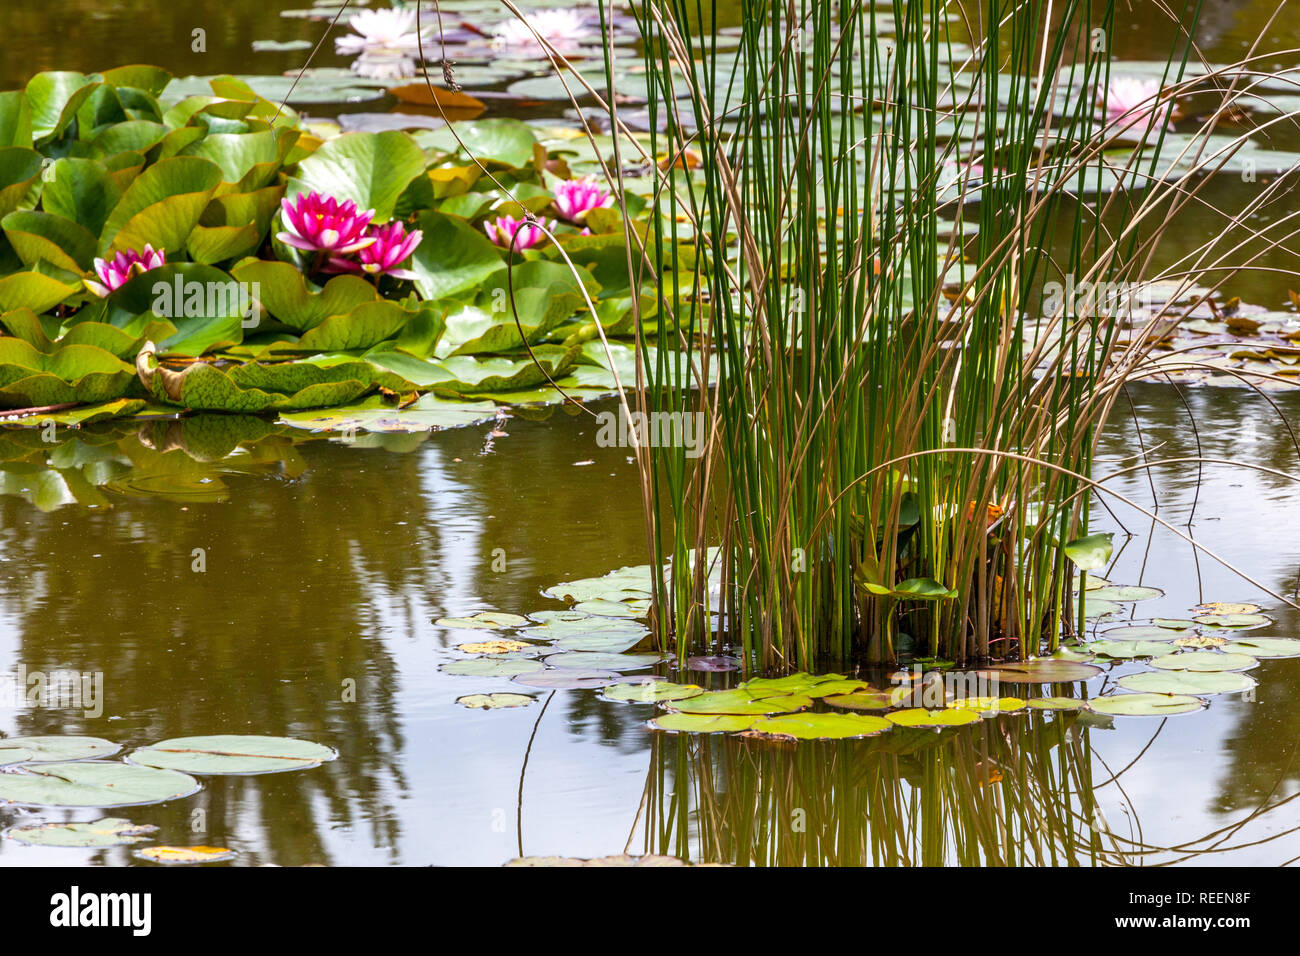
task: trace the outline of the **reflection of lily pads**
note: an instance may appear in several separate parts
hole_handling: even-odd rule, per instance
[[[534,673],[544,669],[540,661],[528,659],[520,660],[516,659],[506,660],[487,658],[455,661],[441,666],[444,673],[461,676],[503,677],[507,678]]]
[[[924,728],[936,728],[960,726],[980,722],[980,714],[971,711],[959,710],[932,711],[921,708],[910,708],[890,713],[885,715],[888,720],[900,726]]]
[[[1006,682],[1015,683],[1054,683],[1071,682],[1089,679],[1101,673],[1101,668],[1080,662],[1047,658],[1037,658],[1021,662],[995,665],[986,669],[986,673]]]
[[[1130,693],[1109,695],[1093,699],[1088,703],[1093,711],[1110,716],[1167,716],[1195,711],[1208,706],[1208,702],[1198,697],[1175,694],[1149,693]]]
[[[110,761],[83,761],[24,765],[0,774],[0,799],[21,805],[106,808],[158,803],[192,794],[201,788],[198,781],[186,773]]]
[[[1196,623],[1202,626],[1235,629],[1251,629],[1271,623],[1271,619],[1265,615],[1252,613],[1232,613],[1228,614],[1216,614],[1202,615],[1195,618]]]
[[[652,726],[665,731],[701,733],[737,732],[747,730],[758,718],[754,716],[693,714],[687,713],[670,713],[661,716],[652,721]]]
[[[1238,671],[1249,670],[1259,665],[1257,659],[1249,655],[1237,653],[1224,653],[1208,650],[1178,653],[1161,659],[1152,661],[1150,666],[1164,670],[1178,670],[1200,672]]]
[[[457,629],[497,629],[516,628],[525,626],[530,622],[525,618],[518,615],[494,611],[484,611],[468,617],[446,618],[439,619],[434,622],[437,627]]]
[[[642,681],[624,682],[607,688],[602,695],[607,699],[617,701],[644,703],[681,700],[697,696],[704,690],[696,685],[685,685],[658,679],[651,678]]]
[[[1222,645],[1225,652],[1245,654],[1257,658],[1274,659],[1300,656],[1300,640],[1287,638],[1260,638],[1256,639],[1241,639]]]
[[[96,758],[100,759],[112,756],[121,749],[121,745],[101,738],[70,735],[47,735],[43,736],[22,736],[0,739],[0,765],[29,762],[75,761]]]
[[[1241,692],[1257,685],[1257,681],[1242,673],[1221,671],[1202,673],[1185,671],[1151,671],[1124,676],[1118,680],[1119,686],[1127,690],[1160,694],[1184,694],[1198,696]]]
[[[197,845],[188,847],[170,846],[157,846],[135,851],[133,854],[136,858],[163,865],[188,865],[229,861],[238,854],[229,848]]]
[[[880,717],[855,714],[829,713],[811,714],[789,714],[755,719],[746,733],[800,740],[827,739],[848,739],[874,736],[889,730],[893,725],[890,721]]]
[[[135,751],[128,758],[133,764],[203,775],[250,775],[312,768],[337,758],[337,752],[332,748],[309,741],[284,737],[253,735],[212,735],[169,739]]]
[[[26,845],[68,847],[102,847],[135,844],[149,841],[159,828],[149,824],[134,824],[129,820],[118,818],[106,818],[86,823],[54,823],[22,825],[9,828],[4,835],[15,841]]]
[[[782,695],[764,698],[757,698],[746,690],[736,689],[708,692],[689,699],[672,702],[669,706],[673,709],[684,713],[752,715],[758,716],[793,712],[811,706],[812,698],[800,695]]]
[[[535,700],[532,696],[521,694],[499,692],[488,694],[476,694],[463,696],[457,699],[457,703],[469,708],[496,709],[513,708],[527,706]]]

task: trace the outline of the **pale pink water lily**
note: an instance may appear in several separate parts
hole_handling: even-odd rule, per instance
[[[136,275],[155,269],[165,264],[165,250],[155,250],[147,243],[141,253],[131,249],[120,251],[110,260],[99,258],[94,259],[94,269],[100,281],[84,280],[88,289],[98,296],[105,297],[111,292],[119,288]]]
[[[329,261],[326,271],[360,273],[378,276],[388,275],[396,278],[414,280],[419,276],[410,270],[399,268],[400,264],[409,258],[422,241],[422,230],[407,232],[403,223],[396,221],[382,226],[370,226],[366,234],[374,239],[374,243],[358,251],[356,260],[333,256]]]
[[[502,216],[493,221],[484,222],[484,228],[488,238],[501,247],[512,248],[519,250],[529,249],[548,238],[538,224],[507,216]],[[555,225],[553,221],[541,220],[541,225],[548,230],[553,230]]]
[[[504,21],[494,29],[492,43],[498,49],[508,49],[515,54],[526,53],[539,55],[545,52],[539,36],[558,50],[571,50],[577,46],[579,40],[593,32],[581,15],[569,9],[550,9],[525,14],[526,23],[515,16]]]
[[[591,176],[580,179],[567,180],[558,184],[554,190],[554,208],[562,218],[572,223],[581,224],[592,209],[607,208],[613,205],[614,197]]]
[[[355,203],[350,200],[340,203],[334,198],[313,191],[297,195],[293,200],[286,198],[282,200],[282,220],[286,230],[277,234],[279,241],[301,250],[341,255],[356,252],[374,243],[375,237],[367,235],[367,229],[374,214],[373,210],[359,212]]]
[[[1117,77],[1110,80],[1104,100],[1107,123],[1122,130],[1145,126],[1152,122],[1152,114],[1166,109],[1168,105],[1157,102],[1162,87],[1157,80],[1146,80],[1136,77]],[[1174,128],[1172,122],[1167,122],[1164,127],[1169,131]],[[1102,106],[1102,97],[1098,97],[1098,106]]]
[[[377,51],[389,51],[413,55],[418,53],[420,42],[416,29],[416,15],[414,7],[364,10],[349,18],[348,23],[353,33],[336,38],[336,51],[343,55],[353,55]]]

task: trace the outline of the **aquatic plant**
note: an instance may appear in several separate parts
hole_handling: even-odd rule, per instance
[[[488,237],[499,246],[521,251],[532,248],[545,241],[547,237],[544,229],[553,229],[555,223],[540,219],[540,223],[521,218],[517,219],[511,216],[502,216],[492,220],[485,221],[484,229]]]
[[[543,54],[548,45],[562,52],[574,49],[581,39],[591,34],[586,18],[573,9],[556,8],[535,11],[505,20],[494,29],[492,36],[493,45],[498,49],[513,54]]]
[[[614,203],[614,196],[592,176],[580,179],[566,180],[556,185],[554,192],[555,197],[553,206],[560,217],[571,223],[582,224],[585,220],[588,213],[595,209],[612,207]]]
[[[327,253],[336,256],[357,252],[375,243],[378,238],[367,229],[375,211],[359,212],[356,203],[350,200],[341,202],[332,197],[313,191],[300,194],[292,200],[286,198],[281,201],[285,230],[277,235],[278,240],[303,251]]]
[[[419,229],[409,231],[401,221],[395,221],[382,226],[368,226],[364,237],[373,240],[371,244],[361,247],[356,253],[358,259],[354,260],[338,256],[331,256],[326,267],[327,271],[360,273],[412,280],[417,279],[419,275],[408,269],[399,268],[401,264],[409,259],[422,240],[423,234]]]
[[[379,79],[396,79],[415,75],[417,58],[421,40],[416,28],[416,13],[413,7],[363,9],[349,18],[348,24],[353,33],[335,38],[335,47],[338,54],[358,57],[351,64],[351,70],[361,76]]]
[[[140,253],[131,249],[120,251],[109,261],[99,257],[94,260],[94,269],[100,281],[85,280],[86,287],[100,297],[106,297],[110,292],[119,288],[134,276],[165,265],[165,251],[155,251],[147,242]]]

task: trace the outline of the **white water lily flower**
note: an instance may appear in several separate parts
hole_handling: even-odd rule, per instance
[[[538,39],[538,35],[558,50],[573,49],[578,41],[592,32],[581,15],[569,9],[549,9],[526,14],[526,23],[516,17],[505,21],[497,26],[493,34],[493,45],[498,49],[508,49],[512,52],[540,54],[546,52]]]
[[[336,39],[336,50],[339,54],[348,55],[384,53],[410,56],[418,53],[420,41],[416,31],[416,13],[414,8],[364,10],[351,17],[348,22],[353,33]]]

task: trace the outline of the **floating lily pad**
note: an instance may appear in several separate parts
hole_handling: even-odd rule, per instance
[[[1171,643],[1148,641],[1134,641],[1100,640],[1087,645],[1097,654],[1111,659],[1130,659],[1144,657],[1157,657],[1175,653],[1176,647]]]
[[[756,697],[773,696],[787,694],[803,694],[809,696],[826,696],[809,693],[811,689],[835,682],[845,680],[842,674],[813,675],[803,671],[778,678],[754,678],[739,686]],[[844,693],[865,686],[860,682],[854,682],[856,686],[845,688]]]
[[[980,714],[971,711],[961,710],[927,710],[923,708],[909,708],[884,715],[887,719],[898,726],[924,728],[936,728],[960,726],[980,722]]]
[[[1224,637],[1195,635],[1177,638],[1173,641],[1173,645],[1180,647],[1207,648],[1222,647],[1228,644],[1228,640]]]
[[[696,685],[678,683],[651,678],[645,680],[624,682],[607,688],[602,695],[609,700],[642,703],[683,700],[700,695],[704,690]]]
[[[460,676],[478,676],[511,678],[543,671],[543,665],[540,661],[529,659],[504,660],[488,658],[479,658],[471,660],[462,660],[444,664],[441,669],[444,673]]]
[[[515,677],[514,682],[531,687],[554,690],[563,689],[598,689],[619,682],[623,676],[613,671],[596,671],[559,669],[525,674]]]
[[[1245,654],[1257,658],[1274,659],[1300,656],[1300,640],[1285,638],[1258,638],[1256,639],[1242,639],[1226,643],[1222,646],[1225,652]]]
[[[848,739],[875,736],[892,728],[893,724],[884,718],[854,714],[819,713],[815,714],[791,714],[755,719],[745,734],[768,736],[801,740],[826,739]]]
[[[547,610],[535,612],[528,615],[532,621],[542,624],[548,624],[554,622],[572,623],[589,620],[594,616],[583,612],[570,609],[563,610]]]
[[[892,688],[886,691],[861,691],[824,697],[825,702],[833,707],[855,710],[884,710],[896,705],[911,694],[911,688]]]
[[[1085,618],[1094,619],[1106,617],[1124,610],[1122,606],[1117,602],[1093,598],[1096,592],[1085,592],[1084,614]]]
[[[1101,636],[1106,641],[1173,641],[1177,635],[1172,629],[1151,625],[1140,625],[1107,629]]]
[[[1032,709],[1054,711],[1076,711],[1088,709],[1088,702],[1081,699],[1061,697],[1043,697],[1026,701],[1026,707]]]
[[[1187,619],[1153,618],[1151,624],[1160,628],[1176,630],[1186,630],[1196,628],[1196,622],[1192,620]]]
[[[617,632],[606,632],[582,633],[562,638],[555,642],[555,646],[567,651],[601,652],[619,654],[644,641],[645,634],[638,632],[615,631]]]
[[[1207,602],[1196,606],[1193,610],[1206,614],[1219,615],[1254,614],[1262,610],[1258,605],[1247,603],[1216,602]]]
[[[54,823],[21,825],[9,828],[4,835],[14,841],[26,845],[64,847],[103,847],[136,844],[149,841],[160,828],[146,824],[134,824],[129,820],[118,818],[105,818],[87,823]]]
[[[1198,625],[1210,627],[1234,629],[1252,629],[1271,623],[1271,618],[1261,614],[1249,613],[1231,613],[1227,614],[1211,614],[1198,616],[1194,619]]]
[[[457,699],[457,703],[469,708],[488,709],[499,709],[523,707],[533,703],[535,699],[530,695],[500,692],[488,694],[476,694],[463,696]]]
[[[817,683],[810,686],[801,693],[814,698],[825,698],[830,696],[869,692],[877,690],[869,682],[849,679],[836,679]]]
[[[156,846],[135,851],[132,855],[139,859],[163,865],[188,865],[229,861],[238,854],[229,848],[197,845],[188,847],[170,846]]]
[[[632,637],[638,642],[650,633],[648,628],[634,620],[590,616],[578,621],[554,621],[531,628],[528,634],[530,638],[547,641],[555,641],[586,634],[598,634],[610,637]]]
[[[533,648],[540,650],[537,645],[515,640],[498,639],[486,641],[466,643],[458,645],[457,649],[465,653],[474,654],[494,655],[513,654]]]
[[[691,714],[687,713],[669,713],[654,719],[650,724],[660,730],[693,733],[727,733],[747,730],[758,717],[752,716]]]
[[[739,670],[741,666],[741,661],[734,657],[726,655],[715,655],[711,656],[696,656],[687,659],[687,669],[703,672],[727,672]]]
[[[47,735],[43,736],[22,736],[0,739],[0,765],[31,762],[75,761],[96,758],[100,759],[112,756],[121,749],[121,745],[98,737]]]
[[[1248,670],[1258,666],[1258,660],[1250,655],[1235,653],[1223,653],[1209,650],[1178,653],[1152,662],[1150,666],[1164,670],[1176,670],[1200,672],[1237,671]]]
[[[434,622],[437,627],[456,629],[507,629],[525,626],[529,624],[528,619],[518,615],[493,611],[486,611],[468,617],[450,618],[442,618]]]
[[[631,618],[636,618],[644,616],[644,612],[624,602],[599,599],[577,603],[573,610],[600,617]]]
[[[1088,648],[1092,645],[1073,644],[1060,646],[1050,657],[1057,659],[1080,662],[1092,661],[1096,655]]]
[[[1008,697],[986,697],[967,698],[955,701],[946,705],[950,709],[972,712],[984,716],[992,716],[1002,713],[1009,713],[1018,711],[1026,707],[1026,701],[1020,698]]]
[[[102,808],[152,804],[190,795],[201,788],[196,778],[180,772],[109,761],[83,761],[28,764],[0,773],[0,799],[21,805]]]
[[[1089,705],[1094,712],[1112,716],[1169,716],[1199,710],[1208,706],[1208,702],[1199,697],[1174,694],[1150,693],[1128,693],[1103,696],[1089,701]]]
[[[134,764],[201,775],[250,775],[313,768],[324,762],[335,760],[338,754],[334,749],[314,742],[292,738],[255,735],[212,735],[168,739],[133,752],[128,759]]]
[[[753,715],[759,716],[794,712],[811,706],[813,700],[806,696],[791,694],[762,698],[758,698],[744,689],[737,688],[729,690],[707,692],[688,699],[670,702],[670,708],[683,713]]]
[[[1152,671],[1128,675],[1119,679],[1117,684],[1126,690],[1159,694],[1186,694],[1196,696],[1241,692],[1258,685],[1254,679],[1242,673],[1222,671],[1214,672]]]
[[[656,653],[633,654],[578,651],[564,651],[547,657],[544,662],[551,667],[566,669],[591,670],[636,670],[651,666],[663,659],[663,655]]]
[[[1111,585],[1099,589],[1086,591],[1085,608],[1096,599],[1105,601],[1126,603],[1151,599],[1163,596],[1164,592],[1156,588],[1137,586]]]
[[[1027,661],[996,665],[979,672],[983,675],[996,676],[999,680],[1012,683],[1054,683],[1071,682],[1089,679],[1101,673],[1101,668],[1080,662],[1047,658],[1035,658]]]

